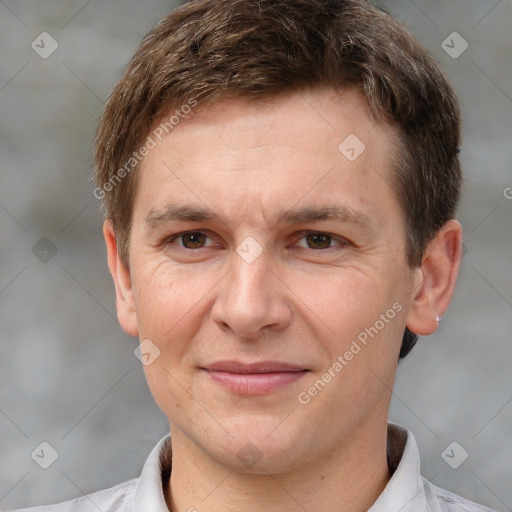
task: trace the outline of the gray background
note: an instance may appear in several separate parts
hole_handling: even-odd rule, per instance
[[[91,143],[104,99],[146,31],[176,4],[161,0],[138,1],[88,0],[0,0],[0,148],[1,154],[0,227],[0,509],[59,501],[103,488],[137,476],[150,449],[168,430],[166,419],[154,403],[146,385],[140,363],[132,353],[138,342],[122,333],[115,318],[114,289],[107,271],[98,202],[92,195]],[[406,22],[445,69],[460,96],[465,123],[462,153],[466,179],[465,195],[458,217],[464,228],[466,250],[454,299],[436,334],[423,339],[404,362],[400,363],[390,417],[413,431],[420,447],[423,474],[432,482],[501,511],[512,510],[512,427],[512,285],[512,199],[511,146],[512,124],[511,35],[512,3],[508,0],[390,0],[381,3]],[[42,31],[48,31],[60,46],[48,59],[42,59],[31,47],[31,43]],[[45,471],[30,456],[42,441],[48,442],[58,451],[58,459]],[[455,30],[470,44],[467,50],[455,60],[446,53],[440,44]],[[453,451],[456,460],[467,450],[469,457],[458,469],[451,469],[440,455],[453,440],[460,444]],[[33,254],[33,248],[43,236],[51,240],[57,251],[46,263]]]

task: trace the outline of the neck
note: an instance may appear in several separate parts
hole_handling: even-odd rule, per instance
[[[359,426],[353,436],[326,456],[305,462],[301,466],[285,473],[275,474],[255,474],[236,471],[219,463],[210,457],[178,429],[171,428],[172,444],[172,473],[165,491],[168,508],[173,512],[198,512],[204,510],[211,512],[224,512],[228,510],[251,510],[279,512],[340,512],[360,512],[368,510],[382,492],[390,477],[387,463],[386,450],[387,423],[383,423],[376,429],[374,424],[367,428]]]

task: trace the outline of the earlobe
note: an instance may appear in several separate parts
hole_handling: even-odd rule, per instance
[[[459,222],[455,220],[451,220],[443,225],[426,249],[421,266],[415,270],[415,286],[412,292],[413,298],[406,320],[407,329],[419,335],[429,335],[436,331],[441,317],[447,309],[453,293],[459,269],[462,252],[462,228]]]
[[[137,323],[135,303],[130,273],[126,266],[121,259],[117,247],[116,236],[111,221],[106,220],[103,225],[103,233],[105,240],[107,250],[108,262],[108,266],[113,279],[115,287],[117,316],[121,326],[126,333],[134,337],[138,337],[138,327]]]

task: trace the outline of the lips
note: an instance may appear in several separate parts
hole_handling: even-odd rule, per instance
[[[200,369],[207,372],[210,378],[223,387],[233,392],[240,394],[264,394],[272,392],[291,384],[302,378],[309,370],[301,366],[282,362],[270,361],[266,361],[254,363],[245,363],[237,361],[220,361],[208,365]]]
[[[302,366],[289,364],[289,363],[269,361],[258,362],[254,363],[244,363],[236,361],[220,361],[209,365],[205,368],[208,370],[215,371],[221,371],[242,374],[255,374],[281,372],[288,372],[303,371],[307,369]]]

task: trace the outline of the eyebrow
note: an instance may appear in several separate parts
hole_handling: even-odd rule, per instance
[[[375,222],[365,213],[345,206],[335,205],[330,206],[316,207],[305,207],[298,209],[292,209],[284,211],[279,211],[276,215],[272,226],[279,224],[289,225],[319,221],[326,220],[331,220],[354,224],[370,230],[377,230]],[[151,209],[145,219],[145,224],[150,231],[165,223],[173,221],[202,222],[207,221],[213,221],[228,225],[229,221],[207,208],[188,205],[168,204],[162,210]]]

